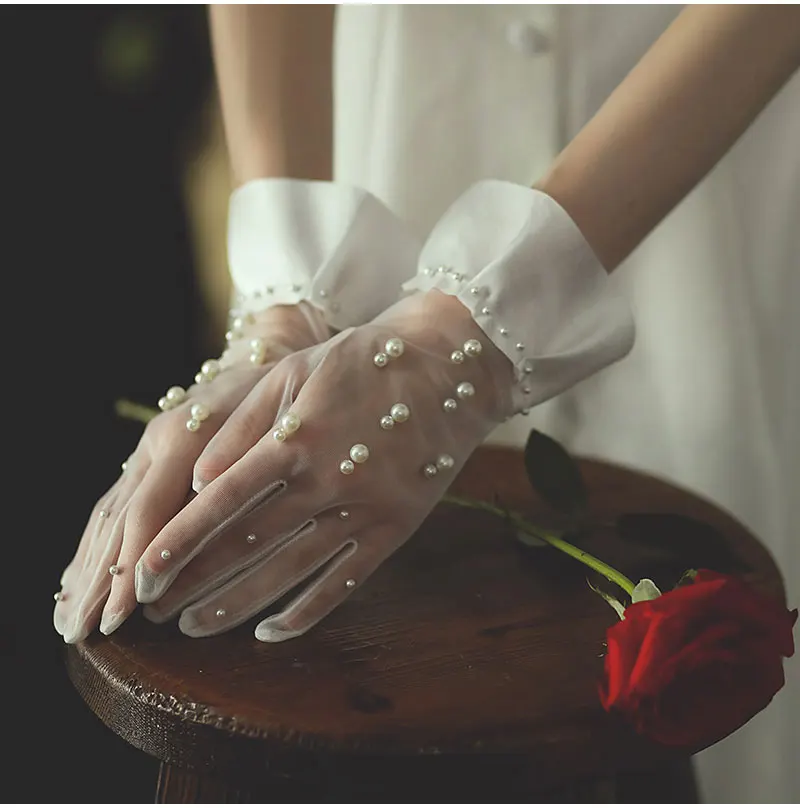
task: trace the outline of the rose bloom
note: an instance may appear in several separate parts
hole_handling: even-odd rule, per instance
[[[601,685],[601,700],[605,710],[618,712],[632,722],[638,732],[664,744],[692,747],[710,744],[733,732],[766,706],[785,683],[782,659],[794,653],[792,630],[799,611],[791,612],[775,601],[760,595],[737,578],[701,569],[692,583],[651,599],[632,604],[625,611],[625,618],[607,631],[606,681]]]

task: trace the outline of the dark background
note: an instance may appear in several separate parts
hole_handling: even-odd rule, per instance
[[[181,185],[181,168],[202,134],[202,110],[213,84],[205,7],[46,7],[0,8],[0,138],[3,172],[2,258],[7,362],[4,387],[3,564],[0,630],[4,802],[152,802],[158,763],[106,730],[82,703],[64,675],[63,642],[52,626],[53,593],[76,546],[92,504],[118,475],[120,464],[134,448],[142,427],[117,418],[112,403],[123,396],[152,405],[169,385],[191,378],[203,359],[203,312],[196,285]]]

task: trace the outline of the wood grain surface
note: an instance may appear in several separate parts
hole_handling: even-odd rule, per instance
[[[458,777],[461,784],[492,767],[509,782],[516,776],[542,784],[651,768],[686,757],[688,750],[669,750],[645,741],[602,711],[597,694],[605,629],[618,618],[587,585],[586,568],[552,549],[525,548],[509,536],[507,524],[490,515],[442,505],[435,510],[418,533],[341,607],[306,636],[279,644],[262,644],[253,637],[254,620],[220,637],[201,639],[184,638],[173,625],[155,626],[136,616],[108,639],[98,633],[66,651],[70,677],[90,708],[121,737],[169,764],[245,780],[267,774],[282,780],[329,778],[333,769],[345,778],[355,770],[381,772],[387,760],[403,756],[405,776]],[[767,552],[738,522],[709,503],[671,485],[633,471],[585,459],[580,463],[589,487],[593,519],[606,525],[622,512],[677,512],[706,521],[723,532],[751,584],[783,601],[781,577]],[[473,455],[452,489],[454,493],[489,500],[495,497],[539,524],[557,526],[557,520],[530,490],[518,450],[486,446]],[[642,575],[657,578],[675,564],[665,553],[622,541],[609,526],[595,529],[582,545],[635,580]],[[476,765],[464,767],[465,756]]]

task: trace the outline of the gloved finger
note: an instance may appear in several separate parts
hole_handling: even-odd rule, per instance
[[[96,625],[102,608],[111,586],[110,576],[108,570],[113,563],[121,545],[128,505],[126,504],[114,518],[111,526],[98,543],[98,552],[95,556],[96,561],[92,566],[86,568],[80,582],[81,592],[79,600],[74,605],[66,619],[63,634],[64,642],[75,643],[85,639]]]
[[[183,611],[179,621],[179,628],[184,634],[194,637],[210,636],[221,633],[240,624],[263,610],[341,553],[348,555],[356,552],[358,544],[351,534],[349,526],[329,514],[316,520],[316,529],[288,539],[265,558],[255,564],[209,595]]]
[[[269,374],[256,384],[206,445],[195,463],[192,487],[198,493],[237,462],[268,433],[279,426],[278,419],[290,406],[304,378],[300,371],[301,365],[293,357],[274,366]],[[282,428],[287,435],[296,430],[297,426],[290,418]]]
[[[111,633],[124,622],[137,606],[134,582],[135,565],[142,553],[158,532],[184,506],[189,488],[191,471],[191,459],[180,462],[178,458],[167,456],[154,462],[131,500],[128,510],[119,554],[108,570],[112,582],[109,595],[102,614],[99,631],[107,635]]]
[[[149,462],[146,457],[141,457],[134,463],[129,463],[127,470],[114,484],[106,495],[99,500],[90,517],[75,556],[62,575],[62,589],[56,596],[56,607],[54,611],[54,625],[57,631],[66,637],[75,634],[72,627],[85,594],[94,577],[96,566],[108,551],[109,543],[118,541],[121,528],[118,523],[122,511],[146,472]]]
[[[384,527],[364,535],[358,546],[358,552],[340,555],[330,563],[323,573],[312,582],[280,612],[264,619],[256,626],[255,637],[262,642],[278,642],[290,639],[304,634],[329,614],[365,581],[389,555],[387,548],[393,549],[398,543],[393,536],[387,534],[397,532],[393,527]]]
[[[163,595],[155,602],[145,606],[144,617],[156,623],[163,623],[178,615],[184,608],[220,587],[237,574],[273,552],[281,544],[290,538],[297,538],[316,529],[316,520],[308,520],[287,533],[265,536],[251,517],[235,524],[226,534],[221,535],[190,561]]]

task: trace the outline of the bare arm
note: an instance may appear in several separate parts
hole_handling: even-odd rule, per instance
[[[332,53],[334,6],[273,5],[210,5],[210,20],[212,44],[226,136],[234,179],[237,185],[259,177],[282,177],[330,181],[332,173]]]
[[[571,215],[607,270],[615,268],[723,156],[800,65],[800,6],[754,5],[688,6],[653,46],[592,119],[562,153],[536,187],[552,196]]]

